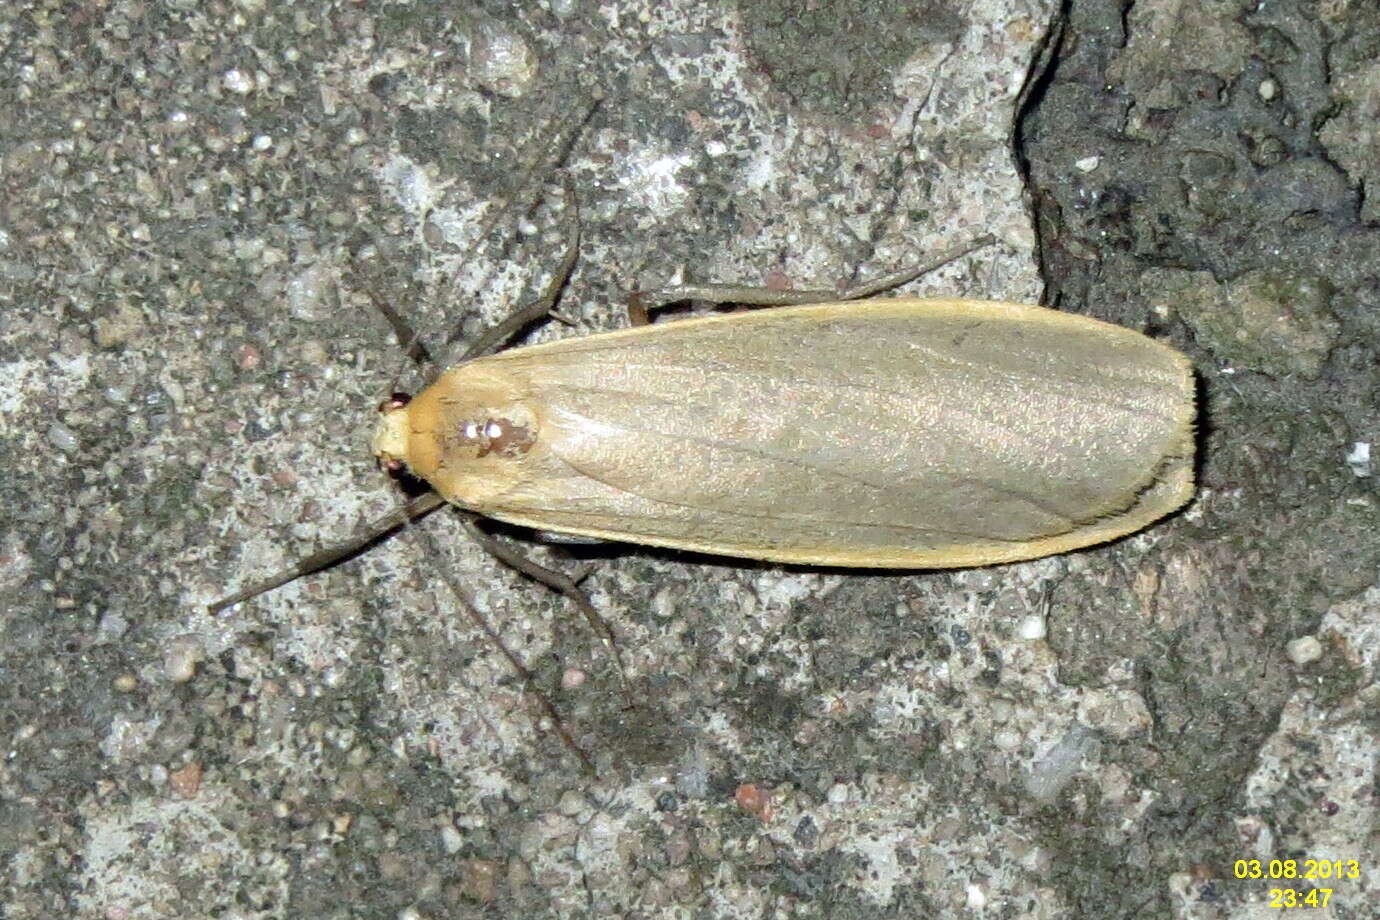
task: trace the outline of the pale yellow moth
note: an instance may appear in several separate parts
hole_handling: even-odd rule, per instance
[[[448,501],[494,519],[543,530],[786,563],[877,568],[951,568],[1031,559],[1104,542],[1136,531],[1182,506],[1193,493],[1194,378],[1184,355],[1133,330],[1041,307],[975,300],[896,298],[810,305],[683,320],[512,349],[453,367],[409,402],[386,409],[374,441],[380,459],[405,466]]]

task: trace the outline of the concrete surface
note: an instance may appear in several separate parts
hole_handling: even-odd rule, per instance
[[[1373,217],[1380,16],[1367,4],[1140,1],[1126,14],[1111,0],[788,4],[552,0],[539,4],[15,3],[0,8],[0,399],[5,467],[0,520],[0,896],[5,917],[1254,917],[1273,916],[1270,879],[1236,879],[1238,860],[1356,860],[1330,887],[1326,918],[1380,915],[1376,765],[1380,580],[1377,475],[1365,452],[1379,431],[1380,253]],[[579,194],[585,243],[558,322],[532,332],[531,341],[621,325],[624,292],[682,279],[811,286],[871,277],[983,231],[1000,242],[906,290],[1046,302],[1146,330],[1190,353],[1203,380],[1202,490],[1187,511],[1119,544],[1020,565],[947,573],[856,574],[778,568],[630,548],[535,546],[534,555],[562,568],[594,564],[585,587],[620,639],[627,687],[597,637],[563,600],[496,565],[442,513],[421,524],[442,549],[405,533],[336,568],[211,617],[206,603],[346,534],[399,501],[368,455],[374,408],[404,364],[370,291],[430,333],[474,334],[540,286],[559,260],[561,184],[546,168],[524,174],[596,94],[604,98],[563,157]],[[467,586],[510,648],[527,662],[598,773],[586,772],[501,656],[457,610],[441,571]]]

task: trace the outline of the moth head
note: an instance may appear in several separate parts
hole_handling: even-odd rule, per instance
[[[408,407],[411,397],[403,393],[394,393],[379,406],[380,417],[373,438],[373,451],[381,467],[393,474],[406,473],[408,462],[410,429]]]

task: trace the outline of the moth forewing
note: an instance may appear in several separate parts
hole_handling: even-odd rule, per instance
[[[496,519],[545,530],[778,562],[855,567],[948,568],[1029,559],[1100,543],[1134,532],[1181,506],[1193,493],[1194,380],[1186,357],[1128,328],[1043,308],[977,300],[895,298],[805,306],[684,320],[514,349],[451,368],[409,404],[385,413],[376,442],[385,458],[401,461],[450,501]]]

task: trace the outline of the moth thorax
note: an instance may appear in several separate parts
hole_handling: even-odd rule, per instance
[[[443,448],[446,452],[461,451],[467,456],[482,457],[493,455],[507,459],[518,459],[529,452],[536,443],[538,432],[534,421],[526,411],[513,407],[502,412],[491,411],[477,413],[455,422],[445,436]]]

